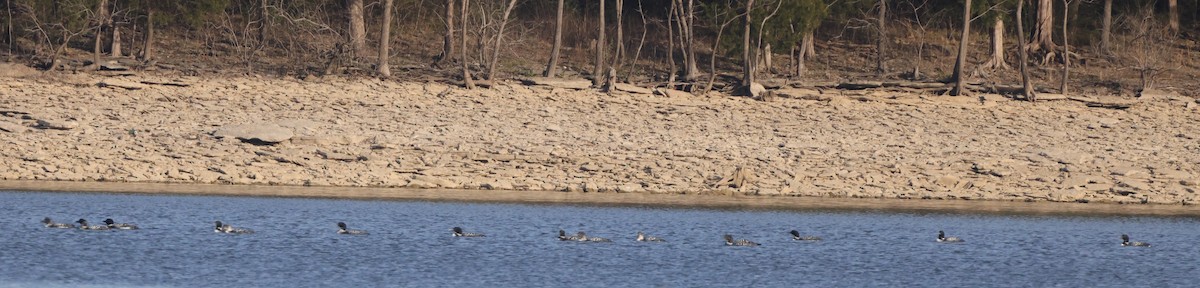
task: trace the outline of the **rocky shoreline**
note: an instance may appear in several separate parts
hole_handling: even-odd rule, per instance
[[[1076,101],[1020,102],[998,97],[944,97],[883,90],[860,91],[797,89],[777,90],[771,102],[726,96],[652,95],[620,91],[611,93],[499,82],[493,89],[467,90],[442,84],[331,77],[303,80],[255,77],[107,76],[87,74],[40,74],[35,77],[0,78],[0,162],[0,180],[33,180],[431,188],[677,194],[812,196],[842,198],[965,199],[1021,201],[1194,204],[1200,196],[1200,102],[1180,96],[1143,97],[1127,109],[1094,108]]]

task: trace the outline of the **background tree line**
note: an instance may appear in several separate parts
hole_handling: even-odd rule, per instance
[[[1062,65],[1064,81],[1072,61],[1086,61],[1079,51],[1089,51],[1088,57],[1125,58],[1142,73],[1145,87],[1167,65],[1162,52],[1167,41],[1193,41],[1200,16],[1200,0],[965,0],[5,0],[3,52],[10,61],[24,61],[48,69],[84,67],[113,59],[138,59],[144,64],[175,61],[182,56],[216,57],[232,68],[285,73],[356,73],[389,75],[394,71],[452,77],[471,87],[475,79],[486,83],[500,72],[513,76],[560,76],[564,73],[592,78],[596,86],[604,86],[611,74],[618,81],[653,82],[691,91],[714,89],[714,82],[743,86],[755,82],[758,75],[803,79],[810,60],[822,56],[820,49],[866,48],[869,65],[831,66],[843,73],[887,78],[950,81],[969,71],[1001,71],[1011,69],[1011,55],[1030,58],[1019,63],[1040,67]],[[988,49],[992,56],[982,63],[965,62],[950,75],[926,75],[920,66],[905,60],[945,56],[944,46],[969,36],[970,25],[988,32],[992,45],[973,48],[964,40],[956,60],[969,51]],[[1019,54],[1005,36],[1029,42]],[[90,51],[90,59],[78,57],[72,51]],[[1027,14],[1014,25],[1019,7]]]

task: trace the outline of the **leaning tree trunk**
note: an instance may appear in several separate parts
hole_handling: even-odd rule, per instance
[[[549,62],[546,69],[543,74],[544,77],[555,77],[562,44],[563,24],[563,20],[564,0],[558,0],[555,34],[554,42]]]
[[[93,51],[93,62],[97,69],[99,69],[101,58],[101,54],[103,35],[104,29],[109,25],[110,21],[108,13],[108,5],[107,0],[102,0],[97,4],[97,9],[95,27],[96,31],[95,35]]]
[[[467,39],[465,31],[467,31],[469,0],[462,0],[461,11],[459,17],[461,20],[461,25],[463,33],[461,39],[460,46],[461,56],[460,60],[464,85],[468,89],[474,89],[475,85],[468,67],[467,60]]]
[[[1063,57],[1062,76],[1060,90],[1064,96],[1068,94],[1067,86],[1070,62],[1069,41],[1069,36],[1067,28],[1069,16],[1069,0],[1063,0],[1064,5],[1063,10],[1062,28],[1063,36],[1063,52],[1062,59]]]
[[[1053,0],[1039,0],[1037,7],[1038,8],[1037,19],[1033,38],[1029,47],[1031,51],[1046,50],[1044,51],[1052,52],[1056,46],[1052,39],[1053,29]]]
[[[1168,31],[1173,34],[1180,32],[1180,25],[1179,14],[1177,6],[1177,0],[1168,0],[1169,15],[1168,18]]]
[[[146,7],[146,24],[144,40],[144,46],[141,55],[141,60],[146,61],[154,59],[154,47],[153,42],[155,30],[154,27],[154,9],[151,7]]]
[[[381,28],[381,33],[379,43],[379,63],[377,66],[379,74],[384,77],[391,77],[389,64],[390,52],[389,45],[391,41],[390,32],[392,22],[393,8],[393,0],[384,0],[383,17]]]
[[[596,51],[595,52],[596,59],[595,60],[595,66],[593,72],[593,85],[599,87],[605,83],[603,74],[605,70],[605,63],[604,57],[606,45],[605,38],[605,0],[599,0],[599,11],[597,36],[597,40],[595,46]]]
[[[750,87],[755,80],[754,78],[753,63],[755,58],[753,56],[751,42],[751,36],[752,12],[754,0],[748,0],[746,6],[746,12],[744,18],[743,44],[742,48],[743,52],[743,71],[742,86]]]
[[[490,83],[495,77],[496,68],[502,45],[505,27],[512,11],[516,4],[517,0],[511,0],[508,5],[503,14],[494,44],[493,54],[488,68],[487,79]]]
[[[1101,47],[1104,52],[1107,53],[1111,52],[1111,40],[1112,12],[1112,4],[1113,0],[1104,0],[1103,16],[1101,36]]]
[[[879,0],[878,26],[877,55],[876,63],[877,62],[876,72],[881,75],[886,73],[887,70],[885,62],[885,42],[887,34],[885,23],[887,7],[886,0]]]
[[[443,48],[441,56],[436,61],[438,62],[452,60],[454,53],[454,16],[455,18],[454,4],[456,0],[446,0],[445,23],[446,29],[443,38]]]
[[[351,45],[351,47],[355,57],[362,57],[366,55],[366,32],[363,12],[364,8],[363,0],[349,0],[348,10],[349,18],[349,34]]]
[[[1016,17],[1015,21],[1017,24],[1018,49],[1020,74],[1021,74],[1023,90],[1023,95],[1027,101],[1036,101],[1036,96],[1033,90],[1028,71],[1026,44],[1026,37],[1025,30],[1023,30],[1022,17],[1024,0],[1018,0],[1017,4]]]
[[[959,96],[965,94],[964,87],[965,78],[964,63],[966,62],[971,15],[971,0],[965,0],[962,29],[962,34],[958,51],[957,59],[955,63],[953,75],[955,82],[954,88],[950,91],[950,95],[955,96]]]

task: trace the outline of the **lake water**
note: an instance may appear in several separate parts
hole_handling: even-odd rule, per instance
[[[839,287],[851,286],[1030,287],[1194,287],[1200,280],[1197,218],[1130,217],[1072,217],[825,211],[762,211],[561,205],[533,205],[197,196],[0,192],[0,287],[178,287],[230,286],[241,287],[331,287],[566,286],[584,287],[607,286],[660,287],[788,286]],[[83,217],[96,224],[108,217],[142,226],[136,231],[87,231],[44,228],[38,221],[47,216],[66,223]],[[562,242],[556,239],[558,229],[614,239],[613,243]],[[213,233],[213,220],[256,230],[256,234],[232,235]],[[720,236],[727,233],[764,244],[758,247],[726,247]],[[793,229],[825,238],[813,244],[793,241],[786,232]],[[484,238],[453,238],[448,230],[455,225],[488,235]],[[364,236],[336,235],[338,220],[371,233]],[[1149,248],[1119,246],[1121,233],[1154,244]],[[959,245],[934,242],[938,229],[967,240]],[[641,243],[632,241],[638,230],[669,240],[664,243]]]

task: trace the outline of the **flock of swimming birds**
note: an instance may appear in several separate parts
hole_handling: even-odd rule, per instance
[[[52,228],[90,230],[135,230],[140,228],[136,225],[125,223],[117,223],[110,218],[103,220],[104,225],[89,225],[87,220],[83,219],[76,220],[77,226],[67,223],[56,223],[50,217],[45,217],[42,221],[45,227]],[[613,242],[607,238],[589,236],[581,230],[574,235],[569,235],[563,230],[558,230],[558,239],[562,241],[595,242]],[[214,226],[214,232],[229,234],[251,234],[255,232],[249,229],[236,227],[216,220]],[[731,234],[723,234],[725,245],[730,246],[758,246],[762,244],[745,239],[735,239]],[[337,234],[358,235],[370,234],[364,230],[349,229],[345,222],[337,222]],[[939,230],[936,242],[941,243],[961,243],[966,241],[961,238],[945,235],[944,231]],[[1121,234],[1121,246],[1142,247],[1151,247],[1150,243],[1144,242],[1130,241],[1128,234]],[[821,241],[822,237],[802,235],[796,230],[790,230],[791,238],[797,241]],[[647,235],[638,230],[635,241],[640,242],[666,242],[663,238]],[[451,231],[453,237],[487,237],[480,233],[467,233],[460,227],[453,227]]]

